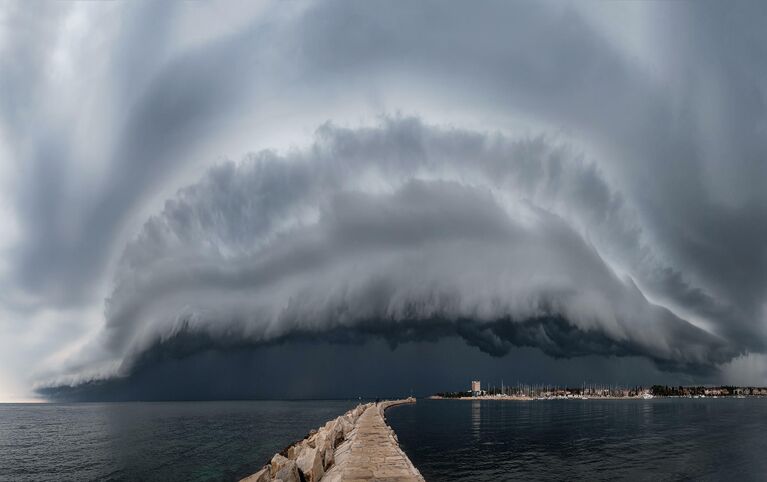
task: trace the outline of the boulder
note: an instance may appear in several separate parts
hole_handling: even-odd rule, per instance
[[[323,454],[315,448],[305,448],[296,462],[297,466],[305,476],[308,482],[318,482],[324,473],[324,467],[322,458]]]
[[[289,447],[287,451],[287,458],[291,460],[295,460],[299,457],[301,452],[303,448],[303,443],[298,443]]]
[[[275,479],[279,479],[285,482],[301,482],[301,478],[299,474],[296,462],[291,460],[287,460],[287,461],[279,470],[275,475]]]
[[[338,447],[342,443],[345,438],[343,432],[341,424],[338,424],[334,429],[334,431],[330,434],[329,438],[333,447]]]
[[[334,447],[328,442],[323,448],[323,464],[325,471],[335,462],[334,457]]]
[[[327,470],[329,466],[333,464],[334,455],[333,442],[331,438],[331,434],[326,434],[323,428],[318,434],[315,447],[321,458],[325,470]]]
[[[319,431],[306,439],[305,442],[308,447],[315,448],[316,446],[316,441],[319,435]]]
[[[321,446],[324,446],[325,441],[325,437],[323,433],[322,432],[318,432],[312,439],[308,445],[309,448],[317,449]]]
[[[345,419],[343,419],[341,423],[342,432],[345,439],[347,437],[349,433],[353,430],[354,426],[355,425],[351,422]]]
[[[275,477],[278,472],[291,460],[279,454],[277,454],[270,460],[270,476]]]
[[[241,480],[240,482],[271,482],[270,470],[270,466],[264,466],[261,470]]]

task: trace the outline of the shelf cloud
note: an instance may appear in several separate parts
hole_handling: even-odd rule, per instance
[[[512,141],[502,136],[431,127],[414,118],[385,119],[379,127],[350,130],[324,125],[312,147],[283,156],[265,152],[214,168],[198,183],[182,189],[127,247],[118,269],[116,289],[107,301],[106,332],[109,349],[129,361],[156,342],[189,333],[203,333],[225,344],[234,337],[255,345],[297,336],[364,338],[377,335],[396,342],[456,335],[490,355],[503,356],[513,346],[534,346],[553,356],[568,357],[592,353],[608,355],[644,355],[670,368],[700,369],[731,359],[734,354],[722,338],[701,329],[647,300],[630,278],[621,279],[595,248],[563,216],[600,224],[605,237],[637,235],[625,222],[621,197],[610,190],[594,167],[539,138]]]

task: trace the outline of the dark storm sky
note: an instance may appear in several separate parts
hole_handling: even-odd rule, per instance
[[[337,396],[462,388],[468,377],[578,384],[584,380],[618,383],[685,382],[767,383],[767,188],[767,10],[761,3],[683,2],[324,2],[259,3],[6,3],[0,13],[0,401],[71,391],[107,398],[197,398]]]

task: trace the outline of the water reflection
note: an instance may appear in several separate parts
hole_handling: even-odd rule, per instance
[[[476,440],[480,438],[481,432],[481,401],[477,400],[473,400],[471,403],[471,419],[472,433]]]

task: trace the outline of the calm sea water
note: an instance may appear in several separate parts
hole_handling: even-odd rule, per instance
[[[417,404],[387,410],[387,420],[395,429],[403,448],[428,481],[454,480],[477,481],[556,479],[706,480],[767,480],[767,399],[659,399],[647,401],[547,401],[525,402],[419,400]],[[192,481],[235,480],[254,471],[280,449],[355,405],[353,401],[261,401],[253,402],[198,402],[20,405],[0,405],[0,480],[188,480]]]
[[[386,412],[387,419],[396,432],[401,446],[428,481],[455,480],[472,481],[525,480],[600,480],[609,479],[654,480],[767,480],[767,399],[656,399],[644,401],[607,400],[510,402],[504,401],[418,400],[417,404],[397,407]]]
[[[234,480],[253,472],[271,458],[274,453],[302,437],[310,430],[341,414],[356,405],[356,401],[258,401],[254,402],[198,402],[75,404],[0,404],[0,481],[55,481],[115,480],[200,481]]]

